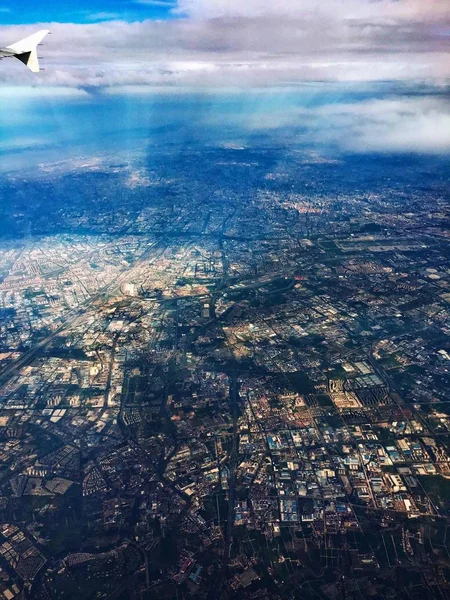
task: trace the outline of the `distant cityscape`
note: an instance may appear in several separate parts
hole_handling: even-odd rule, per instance
[[[162,148],[152,154],[152,163],[86,159],[42,167],[31,175],[3,174],[0,184],[0,600],[81,600],[219,599],[444,600],[450,597],[450,391],[450,214],[445,159],[366,154],[327,158],[316,151],[189,145],[179,154]]]

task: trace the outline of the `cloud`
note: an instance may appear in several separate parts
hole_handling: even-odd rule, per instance
[[[134,3],[137,4],[146,6],[157,7],[172,8],[176,8],[176,0],[134,0]]]
[[[425,95],[412,95],[402,94],[400,89],[388,91],[384,97],[355,101],[358,94],[377,96],[377,92],[368,86],[364,89],[359,86],[353,89],[353,93],[358,92],[351,102],[352,93],[347,84],[335,90],[336,84],[317,84],[303,87],[296,94],[293,89],[288,92],[284,89],[235,93],[231,92],[224,112],[212,97],[211,105],[216,108],[201,115],[201,126],[239,134],[242,141],[264,136],[292,147],[316,145],[320,147],[343,152],[441,154],[450,153],[450,107],[447,94]]]
[[[200,93],[198,88],[150,87],[146,86],[128,87],[112,86],[98,96],[72,88],[45,88],[45,97],[39,98],[36,88],[19,96],[14,89],[0,88],[0,113],[7,111],[8,118],[2,121],[0,129],[4,150],[18,147],[31,146],[31,139],[36,139],[36,146],[44,147],[48,144],[53,157],[100,146],[111,152],[142,145],[191,140],[207,140],[210,145],[234,142],[244,146],[261,145],[292,149],[313,148],[319,152],[334,156],[343,152],[439,154],[450,153],[450,106],[446,92],[431,94],[415,88],[411,94],[409,86],[369,84],[310,83],[288,89],[284,87],[253,90],[226,90],[209,88]]]
[[[315,123],[317,136],[324,142],[336,143],[340,149],[361,152],[450,153],[450,109],[447,98],[425,97],[415,98],[397,98],[378,100],[370,100],[356,104],[327,105],[309,113]]]
[[[276,2],[268,0],[206,0],[179,0],[176,11],[194,18],[208,19],[230,17],[250,18],[264,16],[286,16],[293,18],[314,19],[321,15],[330,16],[336,20],[368,20],[372,22],[379,21],[386,22],[391,19],[415,20],[421,22],[428,20],[448,19],[448,9],[441,0],[429,0],[425,3],[421,0],[277,0]]]
[[[120,15],[119,13],[109,12],[94,12],[90,13],[86,13],[86,19],[93,22],[98,21],[120,20]]]
[[[53,86],[44,86],[39,87],[33,86],[24,86],[4,85],[0,87],[0,101],[5,100],[17,100],[34,98],[39,99],[47,98],[52,99],[61,99],[68,98],[87,99],[90,97],[88,91],[75,87]]]
[[[177,0],[173,11],[179,18],[162,21],[127,22],[114,20],[115,14],[90,14],[88,20],[105,22],[86,24],[50,24],[53,34],[43,50],[47,71],[36,78],[18,65],[2,63],[0,83],[73,86],[83,88],[102,88],[114,86],[227,86],[245,87],[283,85],[304,81],[371,81],[382,80],[447,82],[450,74],[450,64],[448,60],[450,16],[443,0],[239,0]],[[0,38],[6,44],[30,33],[35,27],[0,27]],[[172,5],[164,0],[138,0],[139,4]]]

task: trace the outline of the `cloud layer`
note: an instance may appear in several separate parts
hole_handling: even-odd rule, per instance
[[[272,2],[265,0],[247,0],[243,2],[239,0],[180,0],[174,12],[188,15],[195,18],[216,18],[233,16],[244,17],[267,16],[278,16],[283,15],[292,18],[314,19],[318,16],[329,16],[335,19],[344,20],[357,20],[375,23],[387,22],[392,19],[402,19],[410,22],[414,21],[418,22],[433,21],[448,18],[448,8],[439,0],[429,0],[425,3],[421,0],[287,0],[279,0]]]
[[[327,104],[323,106],[297,111],[296,117],[292,116],[288,125],[307,123],[307,135],[323,144],[331,144],[341,150],[353,152],[422,153],[440,154],[450,152],[450,110],[447,98],[431,97],[425,96],[414,98],[402,98],[372,99],[356,103],[347,103]]]
[[[54,34],[48,41],[44,50],[47,71],[37,78],[10,61],[3,61],[0,72],[0,84],[14,83],[89,88],[116,86],[158,85],[231,86],[267,86],[317,80],[340,81],[363,81],[386,80],[447,82],[450,74],[450,65],[448,61],[450,14],[443,0],[276,0],[178,0],[173,10],[175,19],[167,21],[147,21],[136,23],[113,21],[78,25],[72,24],[49,24]],[[5,45],[33,31],[34,27],[0,27],[0,37]],[[98,19],[98,15],[89,15],[86,20]]]

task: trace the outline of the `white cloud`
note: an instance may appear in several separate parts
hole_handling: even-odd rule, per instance
[[[424,22],[442,19],[448,19],[448,7],[440,0],[384,0],[244,0],[179,0],[176,12],[188,15],[194,18],[208,19],[226,17],[235,17],[248,18],[264,16],[286,16],[297,19],[315,19],[319,16],[327,16],[340,21],[347,20],[367,20],[373,23],[377,21],[386,22],[393,19]]]
[[[86,19],[93,22],[97,21],[118,20],[120,19],[120,15],[119,13],[107,12],[93,12],[89,13],[86,13]]]
[[[314,80],[343,81],[364,81],[385,80],[446,82],[450,74],[450,64],[448,60],[450,15],[446,3],[441,0],[179,0],[174,11],[185,18],[163,21],[147,21],[140,23],[113,21],[80,25],[70,24],[50,24],[53,34],[42,50],[45,57],[47,71],[36,77],[11,61],[1,62],[0,83],[94,87],[154,85],[231,86],[244,87],[281,85]],[[36,27],[0,27],[0,38],[4,45],[30,33]],[[137,0],[145,4],[171,5],[166,0]],[[89,16],[93,20],[114,18],[113,14]]]
[[[174,8],[176,7],[176,0],[134,0],[134,3],[142,5],[155,7]]]
[[[42,86],[38,87],[34,86],[24,86],[4,85],[0,87],[0,101],[4,100],[9,101],[30,97],[43,98],[61,99],[70,97],[79,99],[84,98],[89,98],[89,94],[85,90],[74,87],[52,86]]]
[[[388,99],[375,99],[350,103],[331,103],[312,107],[282,106],[277,110],[263,99],[255,103],[251,115],[246,111],[229,117],[233,124],[252,133],[273,133],[280,130],[284,138],[294,142],[309,141],[338,148],[339,150],[361,152],[384,152],[443,153],[450,152],[450,108],[447,98],[429,96],[415,97],[399,97]],[[211,117],[224,120],[223,114]]]
[[[342,135],[340,145],[350,150],[363,151],[409,152],[418,153],[433,153],[450,152],[450,110],[447,100],[423,97],[423,98],[369,101],[356,105],[342,105],[338,107],[328,107],[322,110],[322,117],[328,114],[335,127],[335,132],[339,129]]]

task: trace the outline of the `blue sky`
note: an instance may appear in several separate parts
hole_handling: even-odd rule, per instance
[[[51,0],[38,0],[34,2],[15,2],[11,0],[5,0],[0,6],[0,25],[23,24],[28,24],[48,22],[86,23],[117,19],[121,19],[129,21],[151,19],[167,19],[173,17],[171,10],[175,3],[170,0],[142,0],[142,2],[130,0],[78,0],[74,2]]]

